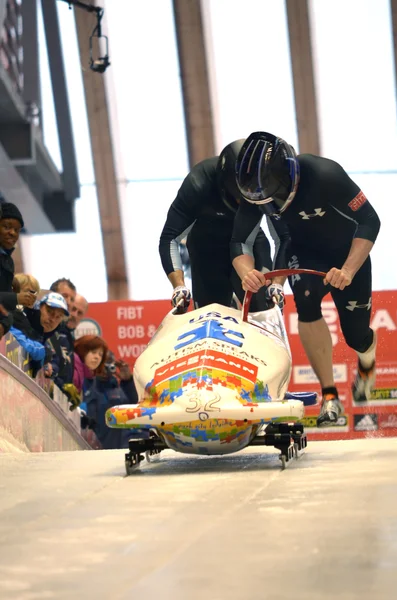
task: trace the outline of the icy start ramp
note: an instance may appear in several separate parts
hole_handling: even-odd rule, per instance
[[[353,600],[389,600],[395,596],[397,583],[397,438],[310,443],[305,455],[281,471],[275,452],[260,453],[255,449],[224,457],[179,457],[171,452],[164,452],[158,461],[146,465],[131,477],[124,477],[124,451],[76,452],[0,455],[0,598],[16,600],[72,599],[123,600],[138,598],[169,600],[196,600],[209,597],[213,600]]]

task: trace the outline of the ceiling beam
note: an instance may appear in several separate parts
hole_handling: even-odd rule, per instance
[[[308,0],[286,0],[288,27],[293,79],[294,94],[299,144],[299,152],[320,155],[320,143],[317,104],[311,40]]]
[[[90,57],[89,52],[89,39],[96,21],[95,16],[76,7],[74,10],[78,39],[90,135],[98,200],[108,285],[108,300],[123,299],[128,299],[128,286],[121,224],[119,200],[119,192],[117,182],[114,152],[112,141],[108,103],[105,85],[106,74],[102,75],[94,72],[89,68]]]
[[[174,17],[180,68],[188,150],[189,162],[191,167],[206,158],[216,155],[215,147],[213,117],[211,103],[209,76],[207,64],[203,18],[200,0],[173,0]]]

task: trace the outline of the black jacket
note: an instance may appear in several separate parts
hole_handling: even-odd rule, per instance
[[[53,354],[52,361],[53,373],[52,377],[58,387],[62,389],[64,384],[68,384],[73,383],[74,361],[74,330],[71,330],[63,321],[51,336],[50,341],[53,348]]]
[[[9,316],[2,315],[0,312],[0,325],[2,325],[4,330],[4,334],[8,333],[13,322],[12,315],[10,314],[7,315]]]
[[[14,263],[11,255],[13,250],[8,251],[0,247],[0,303],[8,310],[15,310],[17,303],[17,297],[16,293],[12,292],[12,283],[14,276]]]

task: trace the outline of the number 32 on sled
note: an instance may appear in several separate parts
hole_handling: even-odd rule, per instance
[[[135,431],[125,458],[127,474],[131,473],[145,457],[149,459],[165,449],[187,454],[210,455],[230,454],[248,446],[259,445],[273,446],[280,451],[282,467],[307,446],[306,436],[299,420],[303,418],[305,405],[316,403],[316,393],[287,393],[291,372],[291,353],[281,312],[277,306],[259,313],[248,313],[250,294],[247,293],[242,312],[216,304],[184,314],[168,313],[147,347],[135,363],[134,378],[140,400],[137,405],[116,406],[106,411],[106,424],[112,428],[124,428]]]

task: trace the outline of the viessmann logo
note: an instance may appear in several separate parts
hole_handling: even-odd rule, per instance
[[[224,353],[214,351],[208,352],[199,351],[186,357],[181,358],[156,369],[154,377],[154,384],[157,384],[168,379],[179,375],[190,370],[199,369],[217,369],[249,380],[255,383],[259,367],[244,360],[232,357]]]
[[[293,367],[294,383],[299,384],[314,383],[318,383],[318,380],[313,370],[310,366],[301,365]],[[335,364],[333,368],[335,382],[342,383],[347,382],[348,378],[347,365],[345,364]]]

